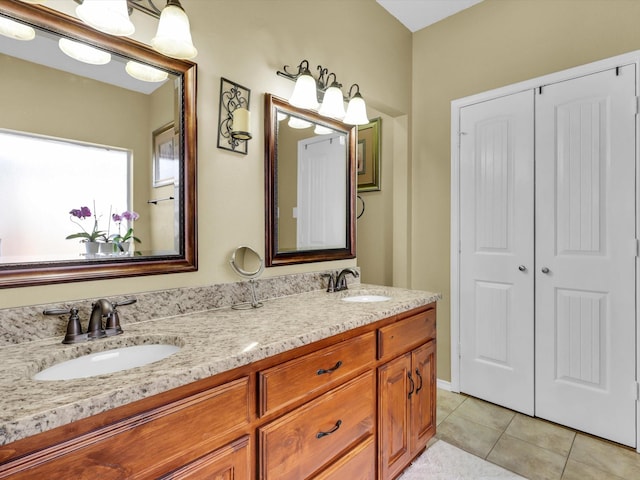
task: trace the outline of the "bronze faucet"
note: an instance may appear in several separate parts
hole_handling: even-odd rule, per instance
[[[346,274],[351,274],[355,278],[359,277],[358,271],[352,268],[345,268],[338,273],[335,282],[335,291],[342,291],[348,289],[346,278]]]
[[[349,289],[348,288],[346,280],[346,274],[351,274],[356,278],[360,276],[357,270],[353,268],[346,268],[338,272],[330,272],[321,276],[328,278],[327,292],[337,292]]]
[[[72,344],[119,334],[123,333],[120,323],[119,316],[116,307],[123,305],[127,305],[135,303],[137,299],[133,298],[120,302],[111,302],[105,299],[101,299],[92,304],[92,310],[86,334],[82,332],[82,328],[78,313],[78,309],[74,307],[68,309],[52,309],[44,310],[42,314],[49,315],[59,315],[68,313],[70,314],[65,337],[62,343],[67,344]],[[106,325],[103,326],[102,318],[106,318]]]

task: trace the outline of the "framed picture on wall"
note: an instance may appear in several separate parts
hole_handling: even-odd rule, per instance
[[[356,153],[357,159],[357,178],[358,192],[375,191],[381,190],[380,175],[380,140],[381,118],[376,118],[367,124],[358,126],[358,140]]]
[[[178,136],[175,131],[173,121],[155,130],[152,135],[153,143],[153,187],[158,187],[174,183],[178,172],[179,160],[179,149]]]

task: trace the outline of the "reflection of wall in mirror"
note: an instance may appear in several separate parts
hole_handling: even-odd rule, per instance
[[[147,200],[167,199],[174,196],[174,200],[166,200],[153,204],[147,203],[144,208],[148,209],[150,222],[150,240],[148,248],[156,252],[173,252],[178,251],[180,245],[176,245],[174,222],[178,195],[174,183],[158,187],[151,187],[153,171],[152,159],[145,160],[148,170],[148,175],[141,177],[140,182],[147,182],[147,186],[140,186],[141,191],[149,191]],[[173,82],[167,82],[151,95],[151,107],[150,124],[148,132],[149,142],[152,142],[152,132],[173,121],[175,112],[174,89]],[[136,182],[136,193],[138,187]]]
[[[13,73],[3,76],[0,91],[0,128],[29,132],[102,145],[110,145],[133,150],[135,154],[133,172],[134,184],[133,209],[142,214],[135,225],[136,236],[150,243],[142,248],[151,248],[151,228],[152,218],[148,213],[147,201],[150,197],[151,148],[152,114],[150,108],[169,112],[163,120],[173,119],[173,96],[172,87],[168,81],[170,92],[167,100],[159,100],[161,93],[157,92],[157,99],[148,96],[68,73],[40,66],[4,55],[0,55],[0,71]],[[68,229],[74,226],[69,222],[68,209],[57,215],[48,215],[49,222],[58,219]],[[71,172],[62,172],[59,181],[61,188],[73,188],[73,177]],[[39,198],[37,193],[32,192],[19,199],[24,202],[29,197],[37,205],[42,205],[46,199]],[[109,188],[100,182],[100,173],[96,172],[96,188]],[[173,217],[170,218],[171,232],[169,239],[173,247]],[[91,203],[91,199],[78,199],[78,203]],[[93,102],[88,105],[87,98],[92,98]],[[66,241],[65,248],[74,242]]]
[[[304,129],[293,129],[287,125],[288,118],[279,122],[277,139],[278,163],[278,197],[277,202],[279,214],[278,219],[278,252],[296,251],[297,241],[297,220],[294,214],[297,204],[297,178],[298,174],[297,151],[299,141],[315,136],[312,127]]]

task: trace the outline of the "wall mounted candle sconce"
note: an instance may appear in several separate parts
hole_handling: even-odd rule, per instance
[[[219,113],[218,148],[229,150],[247,155],[248,142],[252,137],[250,127],[250,90],[236,83],[221,77]]]
[[[360,88],[358,84],[354,84],[349,88],[347,98],[342,93],[342,85],[337,80],[336,74],[321,65],[317,65],[318,77],[316,81],[309,69],[309,62],[305,58],[297,67],[297,72],[288,71],[289,66],[285,65],[282,71],[276,71],[277,75],[295,82],[294,90],[289,100],[290,104],[297,107],[313,110],[317,110],[319,114],[325,116],[340,120],[349,125],[364,125],[369,123],[366,111],[366,104],[360,93]],[[345,113],[344,101],[349,102]]]

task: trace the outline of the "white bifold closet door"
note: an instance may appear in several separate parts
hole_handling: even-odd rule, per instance
[[[635,67],[631,65],[464,107],[460,112],[460,390],[492,402],[624,444],[636,446],[635,313],[636,265],[635,184]]]
[[[635,65],[615,69],[544,87],[536,99],[536,360],[536,415],[621,443],[636,446],[635,414],[636,387],[635,380],[635,260],[637,251],[635,227]]]
[[[527,91],[462,108],[460,120],[460,305],[460,385],[461,391],[530,415],[534,414],[534,286],[533,282],[534,232],[534,138],[533,91]]]

